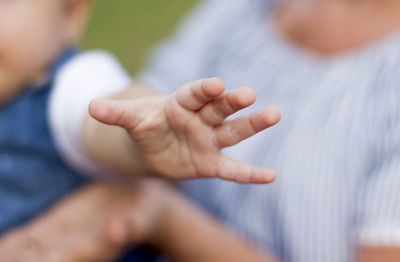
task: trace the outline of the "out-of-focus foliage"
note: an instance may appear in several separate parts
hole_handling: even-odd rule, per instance
[[[84,49],[105,49],[115,54],[131,74],[135,73],[144,64],[146,56],[149,50],[156,43],[169,35],[186,13],[194,7],[199,0],[96,0],[92,17],[86,34],[81,44]]]

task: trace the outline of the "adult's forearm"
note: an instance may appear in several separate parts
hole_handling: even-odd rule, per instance
[[[395,262],[400,261],[400,246],[396,245],[392,245],[394,246],[364,246],[359,248],[357,254],[355,262],[378,262],[382,261],[389,262]]]
[[[166,231],[162,233],[162,236],[156,240],[156,244],[172,261],[179,262],[191,261],[192,262],[216,261],[221,262],[241,262],[245,261],[260,262],[277,262],[278,260],[271,255],[262,252],[245,240],[207,214],[191,204],[184,199],[180,198],[173,202],[174,203],[170,210],[164,218],[164,225],[163,227]]]
[[[110,213],[118,208],[124,200],[134,198],[134,194],[129,194],[130,190],[115,184],[111,184],[100,183],[86,186],[59,202],[48,211],[22,227],[13,230],[0,237],[0,261],[4,262],[19,261],[23,262],[27,261],[32,262],[106,262],[113,261],[124,252],[125,243],[118,243],[109,237],[108,228],[109,230]]]

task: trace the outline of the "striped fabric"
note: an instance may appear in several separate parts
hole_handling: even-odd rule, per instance
[[[279,125],[227,150],[226,154],[258,166],[274,168],[279,176],[275,183],[268,185],[243,185],[217,180],[204,180],[185,182],[183,188],[192,199],[255,242],[262,248],[273,252],[287,262],[335,262],[352,261],[356,245],[400,245],[400,31],[380,41],[343,55],[324,59],[290,44],[275,31],[270,16],[273,2],[264,0],[211,0],[203,3],[173,37],[155,51],[150,64],[138,78],[161,91],[170,92],[186,82],[205,77],[218,76],[224,80],[228,89],[249,85],[257,93],[257,102],[253,107],[239,114],[244,114],[272,105],[280,109],[283,117]]]

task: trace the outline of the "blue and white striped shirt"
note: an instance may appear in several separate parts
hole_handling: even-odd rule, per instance
[[[275,106],[282,111],[282,121],[276,126],[236,146],[226,150],[226,154],[255,165],[276,169],[279,177],[275,183],[268,185],[243,185],[217,180],[192,181],[184,183],[184,189],[192,199],[251,239],[261,247],[273,252],[287,262],[336,262],[351,261],[356,245],[400,245],[400,31],[377,42],[344,55],[324,59],[290,44],[277,33],[270,21],[271,1],[263,0],[209,0],[199,7],[174,37],[157,49],[148,68],[140,75],[140,79],[158,90],[170,92],[186,82],[205,77],[217,76],[223,79],[228,89],[250,86],[257,94],[257,102],[252,108],[240,113],[244,114],[270,106]]]

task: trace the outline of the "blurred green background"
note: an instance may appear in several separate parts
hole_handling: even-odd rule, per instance
[[[145,64],[147,55],[150,49],[158,42],[171,34],[187,12],[193,8],[199,0],[96,0],[92,17],[86,34],[81,44],[84,49],[104,49],[113,53],[118,57],[130,74],[134,74]]]

